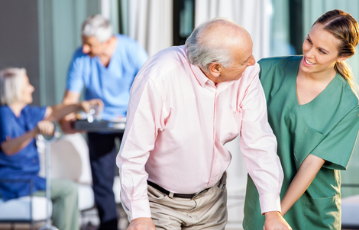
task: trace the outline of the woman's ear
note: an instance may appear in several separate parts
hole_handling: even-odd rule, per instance
[[[337,60],[337,62],[342,62],[349,58],[348,56],[342,56],[344,57],[339,57]]]
[[[218,63],[212,63],[208,65],[208,69],[210,73],[212,76],[217,78],[218,77],[221,75],[222,67],[222,65]]]

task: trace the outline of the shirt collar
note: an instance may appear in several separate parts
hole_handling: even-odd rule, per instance
[[[210,79],[203,73],[199,67],[191,64],[188,59],[186,50],[186,46],[184,45],[180,48],[182,48],[187,60],[190,67],[197,80],[202,87],[204,87],[206,82]]]
[[[199,67],[194,65],[190,64],[191,69],[200,85],[203,87],[204,87],[206,82],[210,80],[202,71]]]
[[[200,85],[203,87],[205,87],[205,84],[209,81],[211,81],[202,71],[198,66],[193,65],[189,63],[190,67],[191,67],[192,71]],[[236,81],[230,81],[228,82],[223,82],[218,84],[218,88],[221,92],[222,91],[227,88],[235,82]],[[186,55],[186,48],[187,47],[183,46],[183,49]],[[189,61],[187,57],[188,63]]]

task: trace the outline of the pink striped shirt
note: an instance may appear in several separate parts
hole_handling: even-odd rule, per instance
[[[131,94],[127,117],[127,124],[120,151],[117,157],[122,189],[121,194],[122,201],[130,211],[132,220],[139,217],[151,217],[150,209],[147,194],[147,179],[172,192],[188,194],[195,193],[212,186],[217,183],[231,162],[231,153],[223,146],[240,134],[240,148],[246,162],[247,169],[258,189],[259,193],[262,213],[270,211],[280,211],[280,200],[279,195],[283,178],[283,174],[279,159],[276,154],[276,140],[267,120],[266,100],[258,76],[259,68],[258,64],[248,67],[239,80],[215,84],[205,76],[199,67],[191,65],[187,58],[184,46],[167,48],[148,60],[136,77],[131,90]]]

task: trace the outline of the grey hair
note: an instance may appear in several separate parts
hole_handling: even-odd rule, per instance
[[[26,70],[23,68],[7,68],[0,71],[0,104],[5,105],[9,105],[13,103],[18,102],[22,100],[22,96],[21,94],[23,83],[23,76],[26,75]]]
[[[202,28],[204,28],[211,24],[216,23],[225,24],[233,26],[233,23],[227,19],[215,18],[200,25],[196,28],[194,30],[191,34],[187,39],[185,44],[186,48],[187,58],[188,56],[189,61],[192,65],[196,65],[202,68],[203,70],[208,71],[208,65],[215,62],[219,63],[226,68],[230,67],[234,60],[230,50],[220,42],[216,43],[209,43],[204,40],[206,39],[199,39],[198,35]]]
[[[101,43],[104,42],[108,41],[113,35],[112,27],[109,21],[106,19],[101,15],[97,14],[98,15],[93,15],[88,17],[84,22],[82,26],[82,36],[89,37],[93,36],[97,38]]]

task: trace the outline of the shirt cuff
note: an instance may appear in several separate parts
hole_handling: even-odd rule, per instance
[[[142,217],[146,217],[151,218],[151,214],[149,202],[147,197],[147,199],[125,202],[127,207],[129,208],[130,214],[131,215],[130,218],[131,222],[134,219]]]
[[[265,194],[267,195],[262,195],[259,197],[261,210],[262,215],[267,212],[276,211],[281,212],[280,198],[279,194]]]

